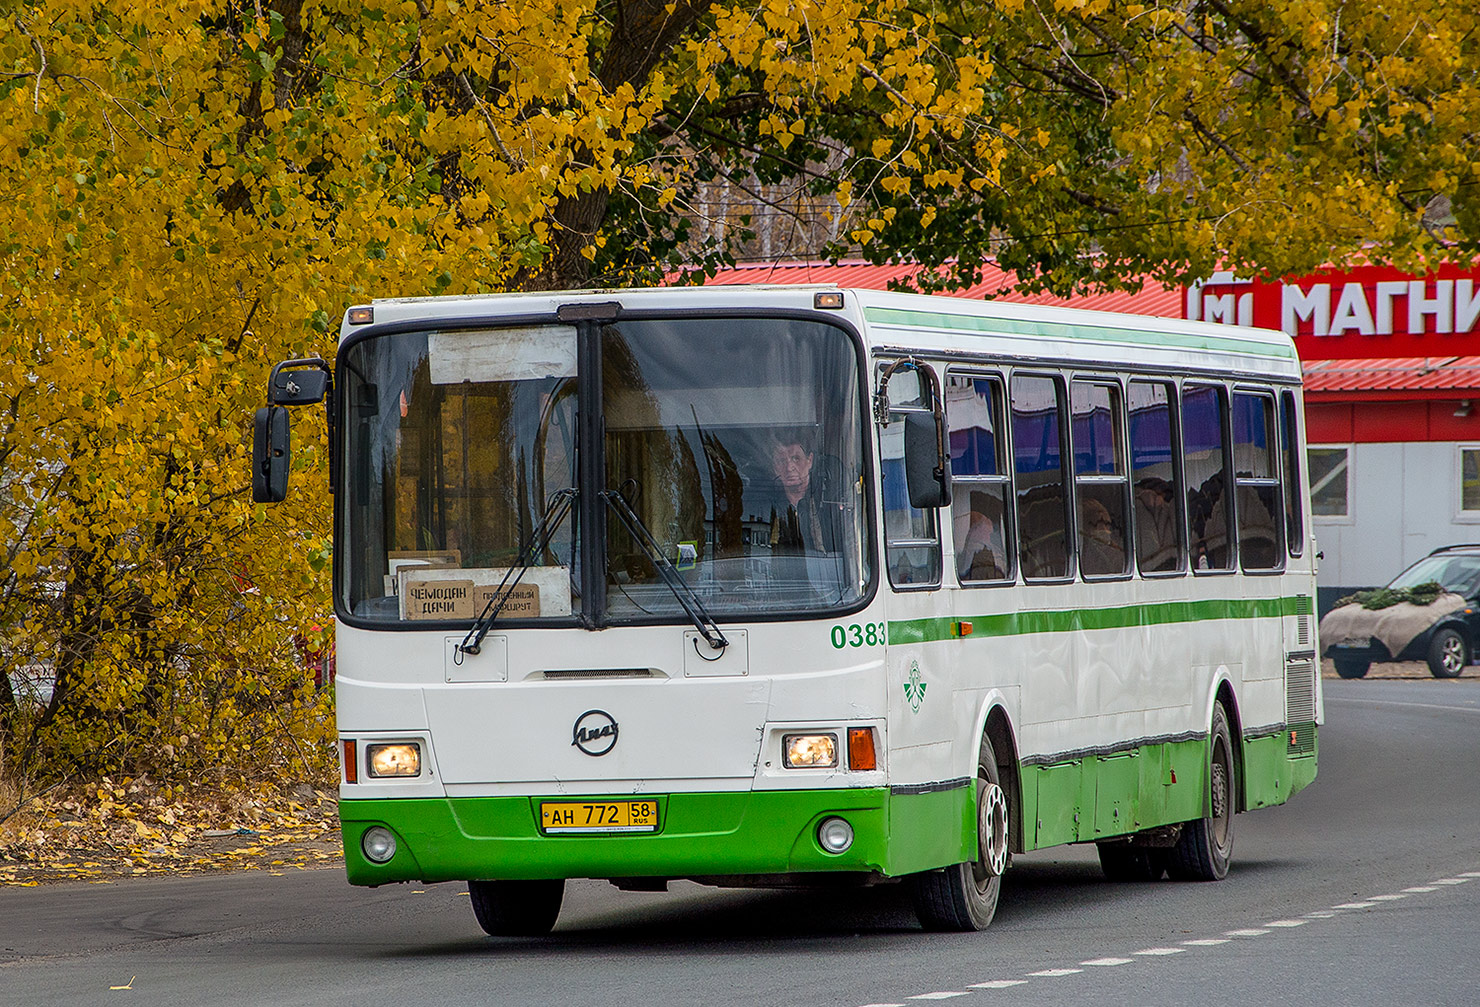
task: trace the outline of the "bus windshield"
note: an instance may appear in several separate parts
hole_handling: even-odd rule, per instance
[[[341,359],[344,453],[338,597],[344,612],[366,620],[465,622],[478,616],[515,563],[554,495],[563,489],[620,497],[640,524],[635,531],[604,506],[594,524],[604,568],[595,585],[582,578],[579,506],[553,531],[504,605],[498,622],[688,621],[671,581],[674,573],[717,619],[829,610],[859,603],[872,580],[857,347],[842,329],[818,322],[779,318],[688,318],[614,322],[599,327],[601,445],[583,445],[576,421],[581,404],[576,326],[554,324],[377,335],[349,346]],[[605,485],[579,487],[577,457],[599,449]],[[645,531],[657,551],[636,540]],[[583,586],[603,597],[583,599]],[[666,580],[657,564],[672,565]]]

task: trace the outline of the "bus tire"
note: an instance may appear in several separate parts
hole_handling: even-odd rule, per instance
[[[1229,868],[1234,836],[1234,820],[1237,807],[1237,771],[1228,719],[1223,703],[1215,703],[1209,738],[1208,816],[1185,824],[1178,842],[1169,851],[1166,864],[1169,875],[1176,880],[1216,881],[1225,878]]]
[[[491,936],[543,936],[551,931],[560,911],[565,883],[563,879],[549,880],[500,881],[474,880],[468,882],[470,899],[475,916],[482,929]]]
[[[1333,661],[1335,670],[1339,677],[1343,679],[1359,679],[1365,677],[1370,667],[1370,662],[1358,660],[1349,660],[1337,659]]]
[[[1426,660],[1432,675],[1437,678],[1455,678],[1460,676],[1469,661],[1468,649],[1462,635],[1453,628],[1444,628],[1436,631],[1430,642]]]
[[[1166,872],[1165,850],[1138,846],[1123,842],[1106,842],[1097,844],[1102,870],[1108,881],[1120,883],[1151,882],[1160,880]]]
[[[984,736],[980,744],[976,784],[977,794],[978,856],[976,860],[912,875],[908,878],[918,919],[926,930],[967,932],[985,929],[993,919],[999,898],[1002,875],[1010,862],[1009,843],[1011,824],[1010,810],[990,740]]]

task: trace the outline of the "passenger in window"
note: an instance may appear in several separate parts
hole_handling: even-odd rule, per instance
[[[1081,530],[1080,559],[1081,572],[1088,576],[1103,576],[1123,573],[1126,568],[1122,531],[1106,506],[1102,501],[1090,496],[1080,496],[1080,526]]]
[[[958,578],[962,581],[982,581],[1007,579],[1007,565],[1000,531],[1002,504],[990,494],[983,492],[972,492],[969,497],[970,507],[964,514],[958,514],[956,524],[956,555]]]
[[[770,452],[774,481],[769,494],[770,547],[777,553],[833,552],[838,549],[840,509],[836,502],[830,504],[823,499],[822,487],[814,484],[813,476],[816,459],[810,435],[800,429],[777,432],[771,441]]]
[[[1192,531],[1192,565],[1195,570],[1226,569],[1229,565],[1228,534],[1223,473],[1220,471],[1211,476],[1198,488],[1189,492],[1189,521]]]
[[[1163,572],[1177,570],[1179,541],[1174,486],[1165,480],[1155,477],[1148,477],[1139,481],[1135,491],[1137,555],[1142,572]]]

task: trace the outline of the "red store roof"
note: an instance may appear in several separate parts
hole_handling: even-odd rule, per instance
[[[989,262],[980,268],[980,282],[968,288],[949,292],[945,295],[969,299],[991,299],[1014,303],[1047,305],[1175,318],[1183,315],[1183,294],[1180,287],[1167,287],[1150,280],[1144,281],[1140,290],[1060,297],[1047,294],[1022,294],[1011,289],[1016,283],[1016,275]],[[819,262],[741,264],[721,271],[703,282],[708,285],[765,284],[824,284],[843,288],[888,290],[891,282],[911,278],[924,267],[912,264],[876,265],[854,260],[834,264]]]
[[[1432,398],[1455,398],[1454,393],[1480,393],[1480,356],[1425,357],[1324,360],[1308,360],[1303,363],[1306,393],[1309,397],[1323,400],[1359,398],[1364,399],[1408,400]]]

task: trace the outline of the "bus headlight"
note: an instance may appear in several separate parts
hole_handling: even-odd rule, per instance
[[[782,742],[783,754],[783,763],[786,768],[832,768],[838,766],[838,748],[836,736],[831,734],[791,734],[783,736]]]
[[[397,850],[397,842],[394,835],[387,828],[380,826],[371,826],[362,836],[362,849],[366,857],[373,862],[379,864],[387,863],[394,857]]]
[[[394,743],[390,744],[370,744],[366,749],[369,776],[374,777],[414,777],[420,775],[420,758],[419,745],[415,743]]]

